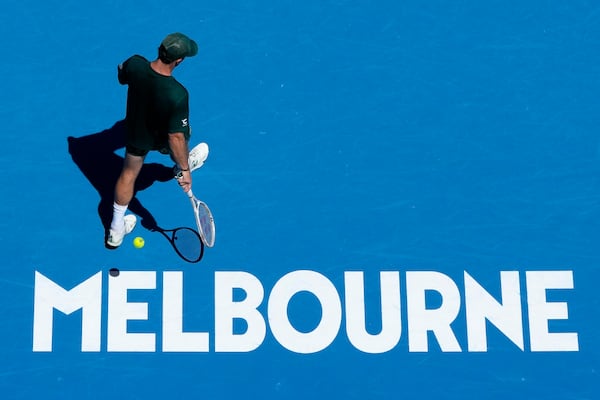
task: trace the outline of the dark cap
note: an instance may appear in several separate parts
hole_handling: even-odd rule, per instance
[[[198,51],[197,43],[182,33],[172,33],[165,37],[161,44],[161,49],[166,57],[167,58],[172,61],[176,60],[180,58],[195,56]]]

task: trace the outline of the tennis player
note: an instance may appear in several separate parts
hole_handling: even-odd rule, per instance
[[[122,244],[124,236],[135,228],[136,218],[133,214],[125,215],[127,208],[134,195],[134,185],[149,151],[157,150],[164,154],[169,154],[176,165],[178,183],[186,194],[191,189],[192,181],[188,156],[189,152],[188,143],[190,136],[188,90],[173,77],[173,71],[187,57],[195,56],[198,51],[197,43],[182,33],[169,34],[160,44],[157,59],[151,62],[138,55],[134,55],[118,66],[118,79],[121,84],[128,85],[126,116],[127,137],[126,142],[126,151],[123,168],[115,186],[115,191],[112,222],[106,240],[106,248],[115,249]]]

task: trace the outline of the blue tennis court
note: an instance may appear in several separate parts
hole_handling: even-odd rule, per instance
[[[600,395],[597,286],[600,281],[600,111],[600,6],[589,1],[375,1],[339,0],[210,2],[183,0],[175,3],[24,0],[5,4],[0,21],[3,44],[1,116],[6,149],[1,160],[0,185],[3,189],[0,296],[0,392],[3,399],[63,398],[196,399],[597,399]],[[106,213],[124,157],[123,126],[127,88],[117,82],[117,65],[135,53],[154,60],[160,41],[171,32],[184,32],[199,43],[199,54],[175,69],[175,76],[190,92],[192,143],[207,142],[211,152],[204,166],[194,173],[194,193],[211,207],[216,223],[216,243],[197,264],[183,261],[162,234],[150,228],[196,227],[189,201],[172,179],[170,158],[155,152],[147,160],[130,211],[138,216],[138,225],[117,251],[104,248]],[[132,240],[138,236],[146,240],[143,249],[134,248]]]

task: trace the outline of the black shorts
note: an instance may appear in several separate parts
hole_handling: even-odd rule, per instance
[[[149,150],[140,149],[132,145],[128,145],[130,144],[126,145],[126,152],[129,154],[136,156],[143,157],[147,155],[149,151]]]
[[[144,157],[148,154],[150,150],[148,150],[140,149],[132,145],[127,145],[126,148],[126,152],[129,154],[136,156]],[[167,147],[163,147],[155,150],[158,151],[162,154],[170,154],[170,149]]]
[[[131,144],[126,144],[126,150],[129,154],[137,156],[143,157],[147,155],[149,151],[154,150],[158,151],[162,154],[170,154],[170,149],[167,141],[162,141],[161,140],[162,144],[154,144],[155,147],[151,149],[141,149]],[[185,141],[189,141],[191,134],[191,126],[188,131],[184,133]]]

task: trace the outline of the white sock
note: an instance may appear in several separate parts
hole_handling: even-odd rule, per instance
[[[128,207],[127,205],[120,205],[115,202],[113,204],[113,217],[111,225],[111,229],[118,232],[124,232],[124,216],[126,211]]]

